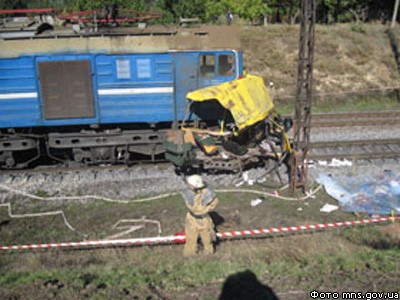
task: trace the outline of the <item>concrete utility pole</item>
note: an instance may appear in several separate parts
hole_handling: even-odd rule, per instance
[[[395,28],[393,27],[395,26],[398,12],[398,8],[399,6],[400,0],[396,0],[395,3],[393,15],[392,17],[391,28]]]
[[[298,74],[296,92],[296,103],[294,121],[293,153],[290,164],[290,185],[293,193],[299,186],[305,192],[307,181],[308,168],[307,163],[309,148],[310,137],[311,115],[312,93],[313,71],[314,37],[314,26],[316,19],[316,0],[302,0],[301,9],[300,40],[299,44],[298,67]]]

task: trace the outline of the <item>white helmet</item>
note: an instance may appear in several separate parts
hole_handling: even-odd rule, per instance
[[[197,189],[205,188],[204,187],[205,185],[203,180],[201,176],[197,175],[192,175],[188,177],[187,178],[187,182],[190,186],[191,185]]]

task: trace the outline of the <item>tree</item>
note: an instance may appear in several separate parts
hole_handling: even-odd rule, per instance
[[[0,0],[0,7],[3,9],[24,9],[28,7],[28,1],[26,0]]]
[[[301,0],[189,0],[134,0],[130,1],[122,0],[0,0],[0,7],[6,9],[48,7],[70,11],[78,11],[102,8],[107,3],[115,3],[122,9],[131,9],[149,11],[158,11],[164,13],[164,17],[160,21],[166,23],[177,22],[180,17],[198,17],[205,21],[214,21],[219,17],[225,15],[228,9],[234,14],[245,20],[254,22],[263,16],[266,16],[275,23],[286,22],[293,24],[298,16]],[[393,12],[393,6],[397,0],[317,0],[317,13],[318,21],[322,23],[335,22],[351,22],[358,20],[365,22],[376,20],[388,21],[392,18]]]
[[[254,22],[266,13],[268,9],[268,6],[261,0],[239,0],[241,1],[236,1],[236,13],[242,18],[249,21]]]
[[[300,12],[300,6],[301,0],[289,0],[289,4],[288,17],[290,24],[295,24],[296,18],[299,16]]]
[[[327,0],[321,0],[317,6],[317,18],[319,15],[319,20],[321,23],[328,24],[329,20],[329,16],[331,8],[331,1]],[[318,19],[317,20],[318,22]]]
[[[399,3],[400,1],[398,0],[396,0],[393,13],[391,25],[391,28],[394,28],[396,22],[398,11]]]
[[[235,6],[233,2],[234,1],[228,0],[217,1],[213,0],[206,0],[205,3],[204,7],[205,11],[205,20],[208,21],[213,21],[217,20],[219,16],[225,15],[228,9],[234,10]]]
[[[197,17],[203,20],[205,19],[205,4],[203,0],[180,0],[174,5],[174,9],[175,13],[178,17],[183,17],[190,18]]]

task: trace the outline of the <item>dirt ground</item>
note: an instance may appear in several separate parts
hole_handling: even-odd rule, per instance
[[[400,240],[400,225],[399,223],[395,223],[384,227],[380,230],[381,232],[390,236],[394,238],[395,239]]]

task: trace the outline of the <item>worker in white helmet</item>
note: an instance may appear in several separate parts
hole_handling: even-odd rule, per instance
[[[186,216],[185,230],[186,238],[186,242],[184,248],[184,255],[188,256],[196,254],[198,237],[200,236],[203,244],[204,250],[206,254],[211,254],[215,251],[212,242],[215,238],[214,225],[209,213],[215,209],[219,202],[215,194],[211,189],[207,188],[201,176],[197,175],[192,175],[187,178],[188,189],[183,192],[185,203],[189,211]]]

